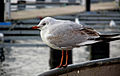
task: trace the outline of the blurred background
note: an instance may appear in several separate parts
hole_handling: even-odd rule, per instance
[[[69,20],[73,21],[79,24],[83,24],[84,26],[88,26],[92,27],[98,31],[102,34],[120,33],[120,0],[2,0],[4,1],[0,1],[0,62],[0,76],[36,76],[46,71],[50,70],[49,62],[50,58],[50,50],[51,50],[47,45],[42,42],[40,35],[40,31],[38,30],[33,30],[29,28],[31,27],[38,24],[43,17],[50,16],[56,18],[56,19]],[[75,64],[87,61],[91,60],[90,59],[90,53],[89,46],[85,46],[78,48],[74,48],[72,51],[72,63]],[[120,40],[115,40],[117,41],[111,41],[109,47],[109,57],[120,57]]]

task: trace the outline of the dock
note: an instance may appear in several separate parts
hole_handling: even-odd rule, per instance
[[[117,58],[108,58],[96,60],[86,62],[74,65],[74,64],[71,65],[66,68],[54,69],[43,73],[37,76],[119,76],[120,74],[119,69],[120,71],[120,57],[115,57]]]
[[[34,76],[102,76],[119,76],[120,74],[120,54],[119,50],[120,40],[120,9],[116,6],[117,2],[111,2],[114,0],[98,0],[101,3],[93,3],[89,0],[87,0],[86,5],[91,5],[89,6],[84,6],[77,4],[55,2],[56,1],[63,1],[61,0],[50,0],[55,3],[46,3],[44,2],[42,3],[36,1],[36,3],[28,3],[28,1],[26,0],[22,2],[26,2],[24,3],[18,3],[23,0],[19,0],[19,2],[12,4],[12,2],[10,8],[11,17],[10,21],[6,22],[1,22],[5,20],[1,18],[0,29],[0,58],[1,64],[0,75],[5,76],[11,75]],[[34,30],[30,28],[35,25],[36,25],[40,22],[42,18],[47,16],[51,16],[56,19],[65,20],[69,20],[74,22],[77,17],[78,21],[83,25],[93,28],[97,31],[101,33],[101,41],[98,42],[93,44],[86,45],[85,47],[72,49],[68,52],[69,57],[68,64],[70,64],[66,67],[56,68],[59,64],[61,59],[61,56],[62,52],[55,49],[53,49],[46,45],[41,39],[39,30]],[[66,55],[67,53],[65,51],[64,55],[63,64],[66,62]],[[75,2],[77,0],[67,0],[69,1],[73,1]],[[114,24],[110,24],[113,20]],[[89,8],[90,6],[90,11],[86,9]],[[4,16],[2,13],[1,17]],[[4,5],[4,0],[2,4]],[[34,6],[34,8],[32,7],[30,6]],[[96,0],[93,1],[98,1]],[[110,1],[108,2],[105,1]],[[70,6],[67,5],[72,5]],[[50,7],[48,8],[45,7]],[[3,12],[5,11],[0,11]]]
[[[35,9],[29,10],[17,11],[11,12],[11,20],[15,20],[28,19],[40,17],[52,16],[65,15],[78,13],[86,11],[85,10],[85,6],[79,5],[75,5],[73,6],[69,6],[59,7],[49,8]],[[106,3],[101,3],[91,4],[91,11],[106,10],[117,9],[116,3],[114,2],[104,2]],[[97,8],[94,8],[95,7]]]

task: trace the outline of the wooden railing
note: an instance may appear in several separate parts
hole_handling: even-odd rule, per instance
[[[39,76],[119,76],[120,74],[120,57],[116,58],[111,58],[96,60],[85,62],[82,63],[69,65],[68,67],[64,68],[60,68],[51,70],[38,75]]]

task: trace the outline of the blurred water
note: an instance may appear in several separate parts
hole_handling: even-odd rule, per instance
[[[11,0],[11,3],[18,3],[16,2],[20,0]],[[37,0],[24,0],[27,1],[34,1],[35,2]]]
[[[2,65],[5,72],[6,72],[5,75],[2,76],[36,76],[36,75],[49,69],[48,65],[47,61],[48,63],[49,57],[49,48],[44,48],[40,47],[42,48],[36,47],[32,48],[32,47],[27,48],[25,47],[21,47],[23,48],[19,47],[15,48],[17,47],[11,47],[11,49],[9,51],[11,52],[7,53],[8,52],[6,49],[6,59],[3,63]]]
[[[13,47],[9,48],[5,48],[4,51],[5,57],[5,61],[1,63],[0,64],[0,76],[36,76],[44,72],[49,70],[49,47]],[[88,61],[89,55],[89,51],[86,51],[87,47],[81,47],[79,48],[74,48],[73,51],[73,64],[79,63],[81,62]],[[116,57],[120,56],[120,39],[119,41],[115,41],[111,42],[110,47],[110,57]],[[22,40],[20,41],[16,41],[19,43],[31,43],[35,44],[39,43],[39,40],[28,40],[26,41]],[[14,10],[18,9],[17,8],[17,6],[12,6],[11,8]],[[35,6],[27,6],[27,8],[35,8]],[[12,0],[11,1],[15,2],[18,0]],[[30,1],[31,1],[31,0],[27,0]],[[108,31],[107,29],[106,31]],[[32,0],[33,1],[35,0]]]
[[[0,64],[1,69],[0,72],[1,75],[0,76],[36,76],[48,70],[49,70],[49,62],[48,64],[49,58],[49,48],[47,47],[12,47],[10,48],[6,48],[4,52],[5,56],[5,60],[4,62]],[[87,47],[81,47],[79,48],[74,48],[73,51],[73,62],[74,64],[86,61],[88,61],[89,53],[89,51],[86,51]],[[115,57],[120,56],[120,40],[118,41],[111,42],[110,55],[111,57]],[[34,41],[31,40],[30,42],[34,43],[38,43],[38,40],[34,40]],[[27,41],[18,41],[21,43],[27,43]]]

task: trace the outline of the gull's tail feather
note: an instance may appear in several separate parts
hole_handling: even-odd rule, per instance
[[[80,43],[80,44],[77,45],[79,46],[83,46],[90,45],[100,42],[108,42],[116,40],[120,40],[120,34],[113,34],[109,35],[100,35],[100,37],[96,38],[92,38],[88,39],[88,41]]]
[[[102,35],[101,33],[100,37],[103,38],[113,38],[119,36],[120,34],[116,34],[106,35]]]
[[[77,45],[77,47],[89,45],[93,45],[92,44],[100,42],[99,40],[89,40],[84,42],[83,42]]]

